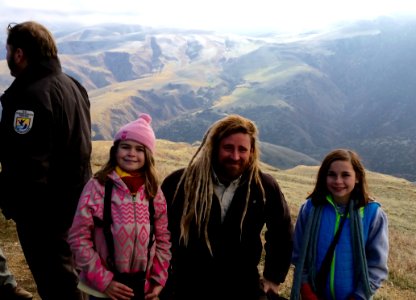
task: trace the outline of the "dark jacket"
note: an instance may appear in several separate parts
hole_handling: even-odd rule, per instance
[[[90,104],[87,92],[76,80],[63,73],[58,59],[52,59],[33,65],[29,65],[14,81],[1,97],[1,103],[3,108],[0,124],[0,160],[2,168],[0,175],[0,204],[6,217],[12,218],[17,222],[30,222],[34,219],[40,221],[47,217],[48,222],[55,221],[58,228],[69,228],[83,187],[91,175],[90,159],[91,153],[91,135]]]
[[[258,269],[263,249],[262,244],[261,233],[265,223],[267,230],[265,236],[266,243],[265,248],[264,277],[276,283],[280,283],[284,281],[290,265],[292,246],[292,233],[293,229],[289,210],[284,197],[275,179],[270,175],[261,173],[261,179],[266,195],[265,202],[262,198],[260,189],[252,182],[249,204],[241,233],[240,227],[241,217],[243,213],[248,186],[248,182],[243,175],[223,223],[221,223],[221,211],[219,199],[214,194],[208,232],[213,252],[212,257],[203,238],[199,238],[195,227],[191,229],[188,247],[179,242],[180,230],[180,221],[183,209],[183,189],[179,190],[178,196],[173,203],[172,199],[183,170],[179,170],[168,176],[161,185],[168,204],[169,228],[171,232],[172,242],[172,274],[168,279],[168,289],[173,287],[177,299],[229,299],[257,299],[259,291],[259,273]]]

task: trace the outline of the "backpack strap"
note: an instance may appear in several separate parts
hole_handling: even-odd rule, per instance
[[[149,199],[149,215],[150,229],[149,236],[148,253],[148,257],[150,257],[150,250],[153,244],[154,226],[154,218],[155,212],[153,200],[153,197],[152,197],[150,198]]]
[[[103,230],[108,250],[107,264],[110,270],[115,273],[116,271],[114,253],[114,243],[113,236],[111,230],[111,226],[113,222],[111,212],[111,200],[113,184],[112,180],[108,179],[105,184],[104,208],[103,217]]]
[[[345,213],[345,214],[342,218],[340,224],[332,241],[327,251],[323,261],[321,265],[321,267],[316,277],[316,284],[318,295],[324,296],[326,285],[328,276],[331,268],[331,265],[333,258],[336,246],[338,242],[345,222],[347,218],[347,213]]]

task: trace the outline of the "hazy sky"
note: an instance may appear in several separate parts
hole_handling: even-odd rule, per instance
[[[51,21],[79,21],[89,24],[105,22],[122,22],[153,26],[162,26],[195,29],[238,31],[293,31],[318,28],[331,23],[351,19],[367,19],[382,15],[401,13],[416,14],[416,0],[282,0],[163,0],[56,0],[0,0],[1,21],[6,23],[23,21],[28,19],[32,19],[40,22]],[[5,13],[11,8],[16,9],[11,13]]]

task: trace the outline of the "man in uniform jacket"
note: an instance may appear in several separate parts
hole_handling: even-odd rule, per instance
[[[81,299],[77,287],[77,274],[72,262],[72,255],[66,239],[67,232],[72,222],[80,194],[84,185],[91,176],[90,158],[91,154],[91,135],[90,104],[87,92],[79,82],[62,72],[55,42],[51,34],[43,25],[31,21],[18,24],[9,25],[6,47],[7,53],[7,61],[11,75],[16,78],[1,97],[2,113],[0,124],[0,160],[2,169],[0,175],[0,205],[6,218],[14,220],[22,249],[37,286],[38,292],[43,300]]]

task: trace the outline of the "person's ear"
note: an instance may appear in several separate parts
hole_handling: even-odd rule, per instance
[[[21,64],[21,63],[26,61],[26,58],[22,49],[21,48],[17,48],[14,52],[13,54],[13,58],[16,64]]]

